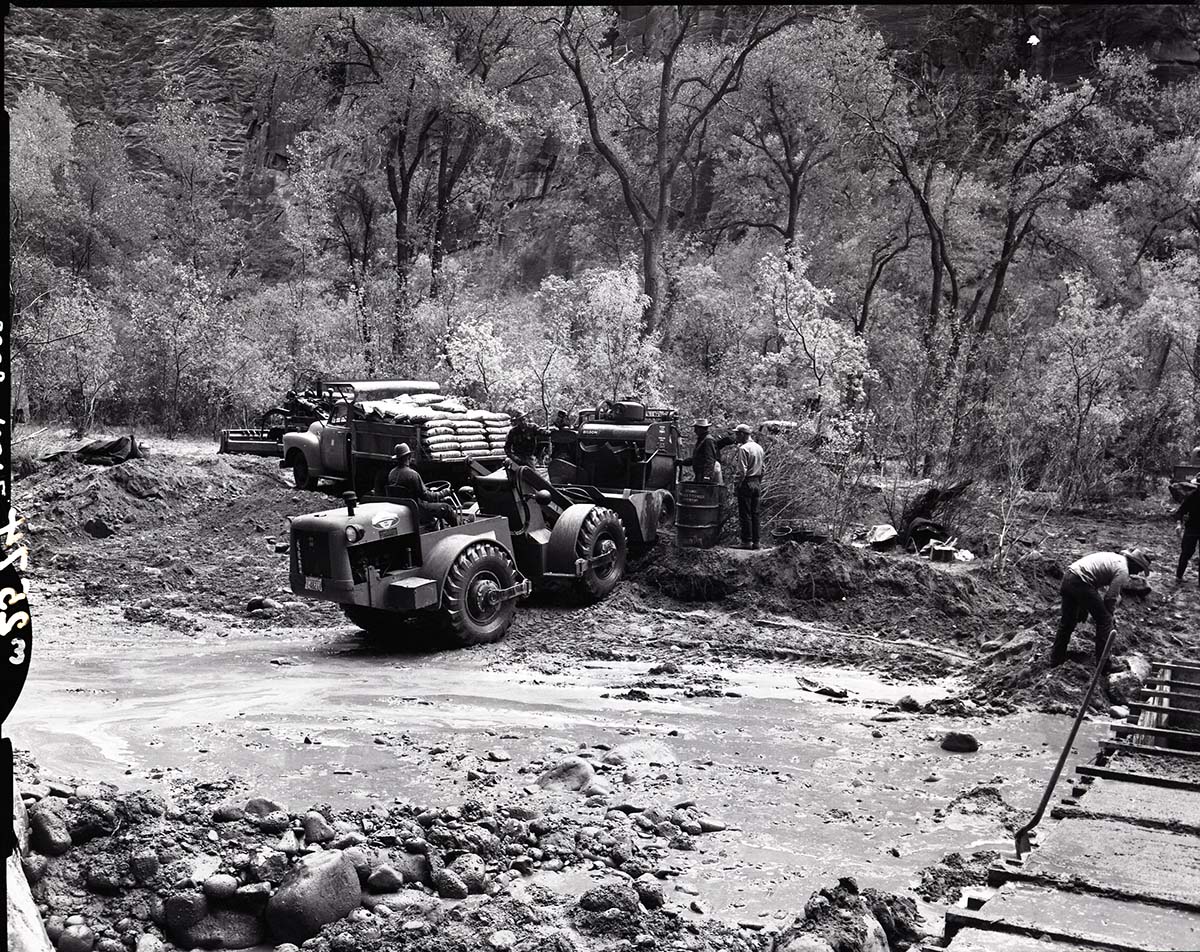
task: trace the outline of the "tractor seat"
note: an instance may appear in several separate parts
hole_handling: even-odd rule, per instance
[[[499,468],[496,472],[482,476],[474,476],[471,481],[479,508],[481,514],[506,517],[514,527],[523,525],[525,515],[511,483],[507,471]]]

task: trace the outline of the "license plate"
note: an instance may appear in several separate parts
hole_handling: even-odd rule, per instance
[[[305,589],[309,591],[322,591],[323,581],[321,578],[305,577]]]

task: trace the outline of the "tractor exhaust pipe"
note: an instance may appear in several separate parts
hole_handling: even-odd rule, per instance
[[[345,502],[348,516],[355,516],[355,507],[357,503],[357,497],[355,492],[351,491],[348,491],[342,494],[342,496]]]

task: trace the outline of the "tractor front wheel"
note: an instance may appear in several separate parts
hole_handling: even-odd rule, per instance
[[[446,616],[449,639],[457,646],[469,646],[496,642],[505,635],[515,616],[515,598],[500,598],[498,594],[516,584],[516,571],[508,552],[495,542],[486,541],[469,544],[456,558],[448,572],[443,590],[442,607]]]
[[[578,558],[592,559],[605,555],[611,556],[608,560],[587,568],[576,582],[576,592],[586,601],[592,602],[601,600],[613,591],[624,576],[627,550],[626,534],[619,518],[613,510],[596,505],[584,518],[576,539],[576,554]]]

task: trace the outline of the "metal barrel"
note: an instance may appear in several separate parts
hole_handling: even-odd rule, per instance
[[[679,484],[675,517],[676,543],[678,547],[697,548],[708,548],[717,544],[721,529],[721,485],[714,482],[685,482]]]

